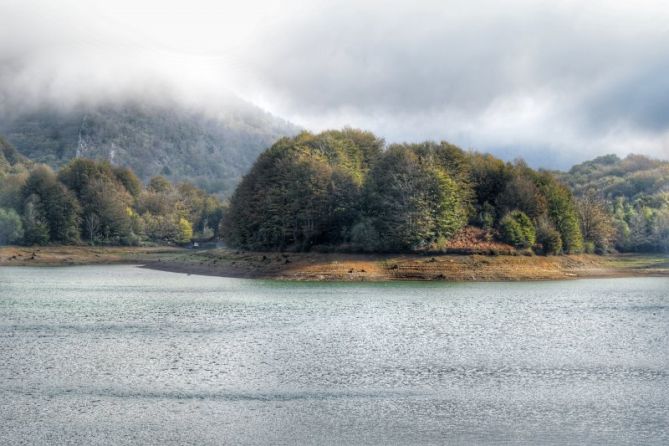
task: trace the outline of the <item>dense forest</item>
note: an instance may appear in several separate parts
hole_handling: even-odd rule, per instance
[[[590,209],[604,206],[613,227],[613,239],[615,248],[621,251],[652,251],[656,250],[669,251],[669,162],[650,159],[640,155],[630,155],[623,159],[609,154],[575,166],[566,173],[559,176],[570,186],[581,203],[583,220],[587,223]]]
[[[219,199],[206,193],[187,182],[174,185],[163,177],[153,177],[146,187],[130,169],[84,158],[75,158],[55,173],[48,165],[33,163],[22,156],[0,137],[0,244],[10,243],[36,245],[51,243],[74,244],[79,243],[125,245],[135,245],[148,242],[166,244],[183,244],[195,239],[211,239],[219,237],[219,225],[224,209]]]
[[[42,244],[57,243],[124,244],[160,243],[181,244],[194,240],[223,239],[229,246],[247,250],[339,251],[360,252],[449,252],[451,240],[475,236],[518,252],[552,254],[588,252],[603,254],[615,251],[669,251],[669,163],[631,154],[624,160],[612,155],[579,164],[566,173],[534,170],[521,161],[508,163],[487,154],[463,150],[447,142],[389,145],[369,132],[348,129],[312,134],[307,132],[281,139],[260,155],[227,204],[187,182],[173,183],[158,175],[143,183],[128,167],[77,157],[55,171],[24,156],[0,137],[0,243]]]
[[[283,138],[261,155],[249,174],[245,176],[232,198],[225,224],[226,241],[233,246],[255,250],[278,249],[308,250],[313,249],[346,249],[371,252],[390,251],[439,250],[452,237],[467,225],[474,225],[485,230],[489,238],[499,238],[521,249],[534,249],[545,253],[582,252],[585,246],[580,228],[576,204],[569,189],[548,172],[536,172],[522,163],[508,164],[489,155],[468,153],[448,143],[431,143],[391,145],[385,149],[383,141],[368,132],[346,129],[313,135],[305,132],[294,138]]]
[[[468,152],[448,143],[395,144],[385,148],[384,142],[369,132],[347,129],[340,131],[327,131],[317,135],[305,132],[293,138],[283,138],[260,156],[248,175],[244,177],[231,199],[224,225],[225,241],[232,246],[253,250],[342,250],[372,252],[443,251],[452,237],[468,228],[475,227],[491,240],[500,240],[522,251],[550,254],[587,252],[605,254],[615,249],[652,251],[668,249],[667,195],[668,179],[660,175],[654,185],[653,194],[644,193],[642,197],[622,198],[603,187],[577,188],[575,197],[565,182],[553,173],[531,169],[521,161],[508,163],[487,154]],[[646,238],[637,238],[635,233],[637,215],[643,215]],[[655,178],[656,171],[642,176]],[[637,158],[632,157],[620,163],[630,163]],[[646,160],[662,169],[659,162]],[[574,179],[579,170],[578,166],[572,172]]]

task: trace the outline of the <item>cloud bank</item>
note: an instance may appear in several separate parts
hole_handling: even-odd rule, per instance
[[[521,156],[537,167],[562,167],[603,153],[640,153],[669,159],[669,7],[658,1],[566,1],[544,2],[513,0],[504,2],[480,0],[466,1],[272,1],[222,2],[195,0],[186,3],[174,1],[58,1],[0,1],[0,100],[3,107],[23,107],[46,102],[65,105],[84,100],[96,100],[174,90],[194,103],[219,103],[232,92],[274,113],[312,130],[346,125],[370,129],[390,142],[444,139],[468,148],[492,152],[510,159]]]

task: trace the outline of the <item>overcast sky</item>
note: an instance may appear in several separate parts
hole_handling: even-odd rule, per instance
[[[518,0],[356,1],[323,2],[315,0],[245,1],[99,0],[0,0],[0,105],[12,107],[46,101],[61,104],[173,88],[193,102],[213,103],[231,92],[309,130],[348,126],[370,129],[388,141],[444,140],[511,159],[521,156],[537,167],[562,167],[601,154],[634,152],[669,159],[669,5],[664,1],[629,0],[529,1]]]

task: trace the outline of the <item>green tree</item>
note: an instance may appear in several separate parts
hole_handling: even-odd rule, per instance
[[[496,199],[498,211],[504,215],[509,212],[516,209],[521,211],[531,218],[536,219],[540,216],[545,214],[547,210],[547,204],[546,199],[535,183],[534,178],[534,173],[524,165],[517,165],[513,171],[513,176],[506,184],[504,189]]]
[[[537,244],[539,245],[541,252],[545,255],[558,255],[562,253],[562,240],[559,232],[555,228],[548,218],[542,215],[537,222]]]
[[[125,187],[126,182],[136,189],[132,174],[124,169],[113,168],[108,162],[99,162],[87,159],[77,158],[68,163],[59,173],[58,177],[62,183],[74,192],[80,204],[83,218],[83,230],[85,236],[92,244],[96,240],[117,244],[132,237],[131,211],[132,197]],[[123,180],[119,180],[119,174]]]
[[[523,212],[518,210],[514,210],[505,215],[500,222],[500,231],[504,241],[518,248],[531,248],[536,242],[536,229],[530,218]]]
[[[22,190],[22,195],[24,203],[24,217],[27,213],[26,206],[31,205],[30,213],[35,215],[26,226],[26,231],[41,230],[42,225],[46,225],[48,229],[48,237],[50,241],[68,243],[79,240],[79,205],[73,194],[59,182],[53,171],[48,166],[39,166],[31,172]]]
[[[0,179],[0,207],[11,208],[17,211],[20,211],[22,207],[22,200],[21,191],[27,180],[28,176],[28,171],[7,175]]]
[[[424,164],[412,148],[405,146],[393,146],[388,149],[375,166],[367,184],[368,212],[375,222],[381,240],[387,250],[423,249],[441,238],[449,238],[467,222],[467,212],[460,199],[457,185],[444,170],[434,165]]]
[[[547,207],[547,214],[553,224],[560,234],[562,241],[564,250],[570,254],[582,252],[584,247],[576,206],[572,195],[568,188],[564,185],[558,182],[553,176],[548,173],[544,173],[537,178],[538,186],[542,192],[546,199]]]
[[[24,234],[23,227],[20,216],[16,212],[14,209],[6,209],[0,208],[0,245],[16,243],[22,239]]]
[[[29,245],[43,245],[49,242],[49,226],[42,210],[41,200],[38,195],[33,194],[25,199],[23,210],[24,244]]]
[[[232,197],[225,221],[225,239],[230,245],[250,249],[285,249],[308,250],[316,244],[339,244],[347,240],[359,213],[362,188],[369,169],[378,157],[382,143],[369,133],[347,129],[342,131],[329,131],[316,135],[305,132],[293,138],[283,138],[260,156],[249,174],[245,176]]]

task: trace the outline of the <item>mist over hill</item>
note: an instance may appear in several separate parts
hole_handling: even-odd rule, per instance
[[[222,106],[205,108],[186,105],[176,100],[164,99],[143,99],[110,100],[93,103],[82,103],[65,108],[52,105],[43,105],[18,112],[5,112],[0,118],[0,133],[23,154],[32,160],[58,168],[73,158],[82,157],[109,161],[114,164],[131,167],[144,182],[155,175],[162,175],[174,181],[187,180],[208,191],[223,196],[229,195],[260,153],[281,137],[296,134],[297,127],[241,100],[232,100]]]

